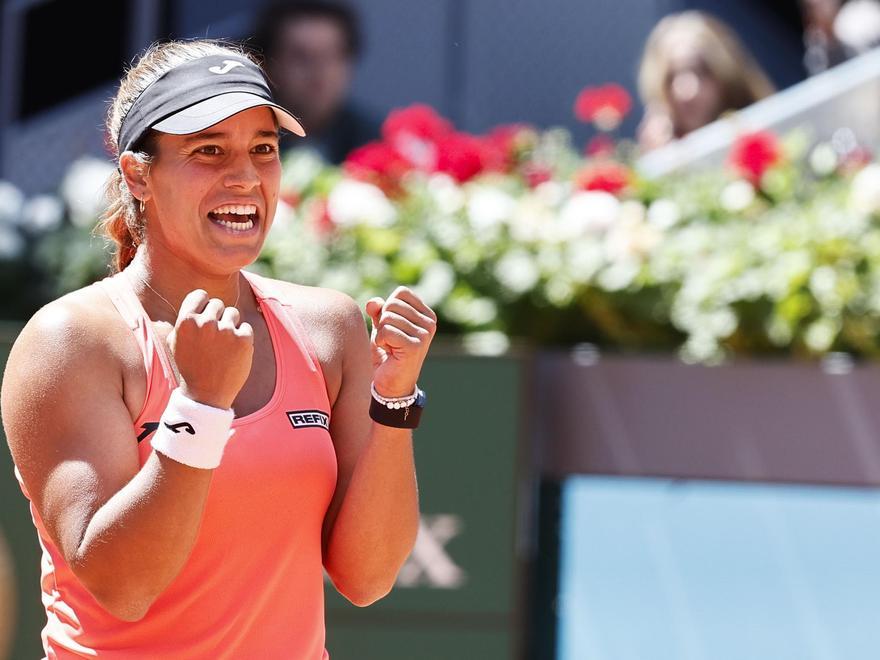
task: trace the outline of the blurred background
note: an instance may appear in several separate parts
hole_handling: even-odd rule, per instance
[[[400,284],[412,285],[439,313],[442,332],[421,383],[431,394],[431,409],[415,440],[423,517],[418,542],[391,595],[368,609],[356,609],[327,589],[328,650],[334,659],[754,660],[875,658],[880,644],[877,556],[880,545],[880,415],[874,401],[880,382],[880,170],[880,3],[870,0],[547,0],[392,0],[274,3],[237,0],[3,0],[0,29],[0,364],[25,321],[46,301],[108,275],[109,248],[92,230],[102,210],[102,185],[114,165],[105,141],[104,114],[126,67],[155,39],[205,37],[243,42],[260,58],[280,101],[302,118],[310,137],[284,140],[282,201],[256,271],[283,279],[344,290],[361,303]],[[0,453],[0,657],[38,658],[44,614],[39,599],[39,546],[6,449]]]

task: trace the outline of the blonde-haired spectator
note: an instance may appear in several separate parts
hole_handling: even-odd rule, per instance
[[[742,108],[773,93],[774,85],[732,30],[718,19],[699,11],[687,11],[664,17],[652,31],[646,43],[639,71],[639,91],[646,110],[638,131],[639,143],[644,150],[654,149],[683,136],[715,120],[725,112]]]

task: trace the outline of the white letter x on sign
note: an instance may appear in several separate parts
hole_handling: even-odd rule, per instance
[[[466,573],[462,568],[456,565],[445,549],[446,544],[461,532],[463,525],[460,517],[453,514],[438,514],[421,517],[417,537],[413,551],[398,575],[397,584],[402,587],[412,587],[423,585],[434,588],[454,589],[459,587],[466,581]]]

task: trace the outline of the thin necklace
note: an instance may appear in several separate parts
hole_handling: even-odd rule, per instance
[[[143,278],[138,278],[142,283],[171,308],[174,313],[176,319],[179,313],[177,309],[163,296],[157,291]],[[239,286],[238,294],[235,301],[232,306],[237,307],[240,298],[241,292],[241,287]]]

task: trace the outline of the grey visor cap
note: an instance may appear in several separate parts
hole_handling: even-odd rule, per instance
[[[152,129],[171,134],[191,134],[208,128],[242,111],[259,106],[267,106],[272,108],[280,126],[303,138],[306,133],[296,118],[279,105],[275,104],[260,96],[246,92],[228,92],[202,101],[180,111],[153,125]]]

